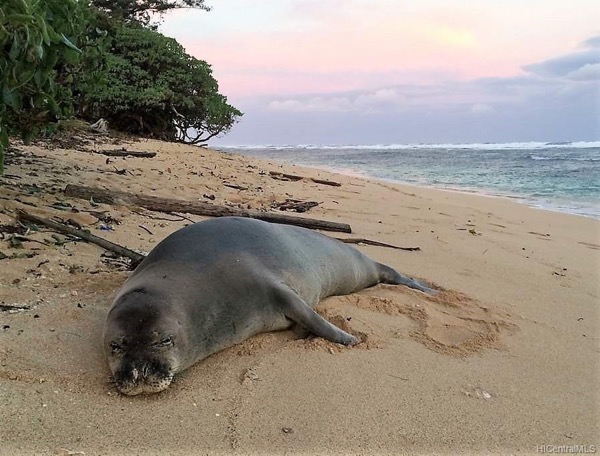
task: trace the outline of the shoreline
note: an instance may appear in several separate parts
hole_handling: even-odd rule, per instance
[[[321,166],[290,162],[277,158],[273,158],[256,155],[249,155],[242,153],[242,149],[226,148],[220,149],[216,145],[213,150],[226,154],[235,155],[262,160],[272,161],[284,165],[292,165],[310,169],[325,171],[331,173],[351,177],[419,188],[423,188],[474,195],[485,197],[506,199],[517,202],[533,209],[581,217],[596,220],[600,220],[600,201],[598,201],[597,207],[589,208],[585,204],[583,210],[576,207],[563,207],[559,205],[559,200],[554,201],[532,196],[504,193],[498,190],[492,188],[486,189],[482,188],[464,187],[451,187],[423,182],[417,183],[373,176],[365,172],[349,169],[330,167],[325,165]],[[578,204],[571,201],[565,203],[568,204]]]

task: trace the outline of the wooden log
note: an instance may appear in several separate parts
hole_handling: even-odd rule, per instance
[[[310,179],[310,180],[318,184],[331,186],[340,187],[342,184],[338,182],[323,179],[311,178]]]
[[[102,150],[100,151],[95,151],[95,153],[113,157],[125,157],[129,156],[139,158],[153,158],[158,154],[155,152],[131,151],[123,150]]]
[[[312,229],[350,233],[352,232],[350,225],[343,223],[293,216],[285,214],[247,210],[217,205],[201,201],[190,201],[117,191],[70,184],[64,190],[65,196],[91,200],[99,203],[133,205],[140,206],[152,211],[168,213],[177,212],[216,217],[223,216],[235,216],[252,218],[275,223],[294,225]]]
[[[278,180],[293,181],[297,181],[305,179],[308,179],[315,183],[325,185],[334,186],[338,187],[342,185],[341,183],[333,181],[322,179],[313,178],[302,176],[283,173],[274,171],[270,171],[269,173],[271,177]]]
[[[394,245],[368,239],[362,238],[333,238],[345,243],[358,244],[362,244],[383,247],[390,248],[407,251],[421,251],[420,247],[402,247]]]
[[[93,243],[107,250],[109,250],[121,256],[127,257],[132,260],[131,267],[133,270],[145,257],[145,256],[119,245],[85,231],[74,228],[58,222],[36,216],[18,208],[17,213],[17,219],[23,221],[27,221],[46,226],[61,233],[77,237],[85,241]]]
[[[270,171],[269,174],[270,174],[272,178],[279,180],[292,181],[298,181],[304,179],[304,177],[295,175],[278,172],[274,171]]]

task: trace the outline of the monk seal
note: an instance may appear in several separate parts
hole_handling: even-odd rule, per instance
[[[295,324],[314,334],[339,344],[352,345],[360,342],[357,338],[330,323],[312,309],[327,296],[349,294],[379,283],[400,284],[428,293],[435,292],[431,288],[367,257],[356,249],[341,242],[308,229],[237,217],[223,217],[193,224],[174,232],[158,244],[140,264],[118,292],[107,317],[104,330],[104,349],[117,389],[124,394],[154,393],[167,389],[175,374],[216,352],[241,342],[257,333],[286,329]]]

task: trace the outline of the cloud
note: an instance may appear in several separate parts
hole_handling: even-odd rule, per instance
[[[583,42],[581,46],[587,48],[600,48],[600,34],[599,36],[595,36],[588,39]]]
[[[315,97],[307,98],[303,100],[295,99],[273,100],[267,105],[266,109],[270,111],[299,112],[346,112],[354,110],[352,102],[346,97],[335,96],[331,97]]]
[[[561,77],[580,80],[585,79],[596,79],[592,76],[597,75],[597,67],[600,63],[600,36],[595,36],[584,41],[581,45],[586,50],[578,51],[562,56],[546,60],[541,62],[523,66],[524,70],[539,76],[546,77]]]
[[[482,78],[465,81],[450,80],[445,82],[424,84],[409,83],[383,86],[376,89],[346,91],[330,93],[298,95],[288,98],[276,98],[267,103],[266,110],[284,112],[334,112],[371,114],[378,113],[394,113],[419,110],[447,110],[475,114],[489,114],[501,110],[510,105],[533,109],[544,99],[555,99],[585,96],[598,99],[600,87],[594,83],[600,81],[600,49],[593,49],[600,37],[595,37],[585,41],[585,50],[577,50],[569,54],[524,66],[527,74],[511,77]]]
[[[476,78],[469,80],[459,80],[448,75],[442,83],[432,80],[391,84],[386,81],[376,88],[316,92],[248,99],[251,106],[240,106],[247,114],[221,144],[368,144],[422,142],[551,141],[600,140],[600,115],[598,103],[600,96],[600,63],[596,46],[600,38],[591,38],[571,53],[525,66],[526,71],[517,76]]]
[[[574,71],[573,71],[566,75],[568,79],[584,81],[600,81],[600,63],[595,63],[593,64],[586,64]]]
[[[496,79],[490,78],[464,82],[452,81],[441,84],[406,84],[384,87],[373,90],[359,90],[330,94],[308,95],[298,95],[292,98],[278,98],[267,102],[266,109],[271,111],[290,112],[352,112],[368,114],[405,111],[411,109],[437,109],[449,107],[457,107],[465,111],[492,111],[494,103],[504,103],[517,100],[527,93],[539,89],[539,84],[528,88],[529,82],[518,78],[511,79],[509,84],[502,84]]]
[[[523,67],[524,70],[539,76],[546,77],[566,77],[570,74],[576,73],[580,69],[588,65],[600,64],[600,48],[598,48],[574,53],[551,59],[538,63],[527,65]]]
[[[476,103],[471,106],[471,112],[474,114],[484,114],[491,113],[495,111],[494,107],[487,104],[480,103]]]

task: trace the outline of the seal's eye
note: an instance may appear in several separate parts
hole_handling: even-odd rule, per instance
[[[110,348],[113,354],[118,354],[122,352],[122,347],[118,344],[115,342],[111,342],[109,345]]]
[[[155,344],[154,345],[158,347],[165,347],[173,345],[173,337],[171,336],[169,336],[163,339],[159,342]]]

